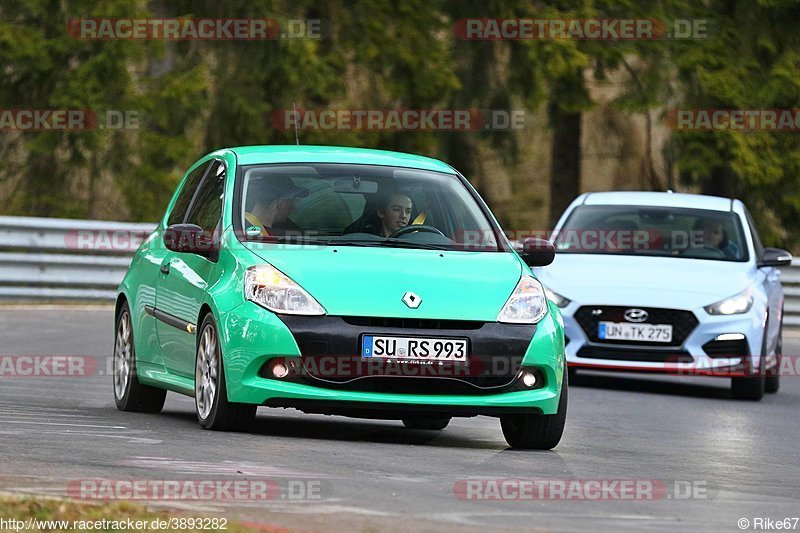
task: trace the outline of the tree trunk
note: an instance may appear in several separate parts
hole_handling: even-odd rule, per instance
[[[704,194],[732,198],[736,196],[736,177],[732,170],[727,166],[714,168],[709,179],[703,182],[702,187],[702,193]]]
[[[558,110],[553,106],[550,113],[553,136],[550,182],[550,217],[551,226],[554,226],[565,209],[580,192],[581,170],[581,113],[569,113]]]

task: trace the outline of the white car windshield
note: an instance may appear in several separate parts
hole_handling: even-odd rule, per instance
[[[735,213],[697,209],[631,206],[589,206],[583,205],[574,209],[554,240],[557,252],[564,253],[642,255],[743,262],[748,260],[748,252],[739,217]]]

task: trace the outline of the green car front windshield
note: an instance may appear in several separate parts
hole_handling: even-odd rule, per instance
[[[498,238],[486,214],[457,176],[434,171],[371,165],[335,164],[272,164],[244,166],[241,173],[241,200],[238,214],[243,240],[292,244],[309,244],[400,247],[481,251],[499,251]]]

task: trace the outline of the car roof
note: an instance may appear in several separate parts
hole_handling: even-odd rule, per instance
[[[241,146],[227,149],[236,154],[239,165],[287,163],[342,163],[378,165],[421,169],[455,174],[455,170],[449,165],[439,160],[427,157],[405,153],[372,149],[335,146],[291,145],[264,145],[260,146]]]
[[[735,200],[723,197],[694,194],[663,192],[624,191],[612,191],[606,192],[586,193],[582,203],[586,205],[628,205],[662,207],[689,208],[723,211],[731,211]]]

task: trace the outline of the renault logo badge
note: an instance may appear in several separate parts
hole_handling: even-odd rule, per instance
[[[404,294],[402,301],[410,308],[415,309],[419,307],[422,303],[422,299],[418,295],[414,293],[409,291]]]

